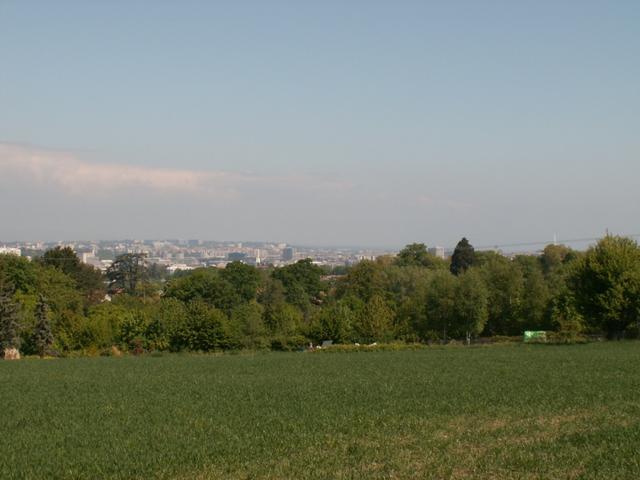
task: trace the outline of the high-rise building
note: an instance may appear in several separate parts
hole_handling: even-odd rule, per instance
[[[433,255],[439,258],[444,259],[445,257],[445,251],[444,247],[435,246],[437,247],[428,248],[428,252]]]
[[[282,260],[285,261],[289,261],[293,260],[294,256],[294,248],[292,247],[284,247],[282,251]]]

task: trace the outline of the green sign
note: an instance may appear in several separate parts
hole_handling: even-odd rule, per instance
[[[525,343],[532,342],[545,342],[547,337],[546,336],[546,331],[525,331],[524,334],[524,341]]]

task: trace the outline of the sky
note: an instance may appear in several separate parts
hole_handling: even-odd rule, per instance
[[[0,0],[0,241],[192,237],[209,240],[281,241],[303,245],[401,246],[413,242],[452,247],[464,235],[477,246],[600,236],[604,233],[640,234],[640,2],[635,0],[437,1],[163,1],[60,1]]]

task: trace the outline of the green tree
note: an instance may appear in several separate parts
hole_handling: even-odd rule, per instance
[[[471,344],[471,338],[481,333],[484,328],[488,318],[488,291],[481,275],[477,270],[471,269],[458,277],[455,294],[455,326],[465,335],[467,344]]]
[[[550,244],[545,246],[542,256],[540,258],[541,263],[545,274],[549,273],[561,266],[571,251],[571,249],[564,245],[558,245]]]
[[[495,254],[490,256],[481,268],[489,293],[489,316],[485,330],[489,335],[518,335],[522,333],[521,311],[522,297],[524,286],[524,277],[520,265],[500,255]]]
[[[146,254],[142,253],[126,253],[118,256],[108,269],[106,274],[110,284],[110,291],[122,291],[132,295],[136,293],[138,284],[148,279],[148,272],[146,262]]]
[[[552,297],[547,281],[543,272],[543,267],[538,258],[528,255],[520,255],[515,258],[515,263],[519,265],[524,277],[523,288],[520,309],[520,315],[523,329],[528,330],[547,330],[551,328],[550,317],[550,309]]]
[[[366,303],[375,296],[380,296],[384,297],[388,292],[387,285],[387,271],[384,265],[380,262],[367,260],[363,260],[351,268],[349,272],[345,277],[341,279],[337,287],[337,297],[356,297]]]
[[[282,284],[284,288],[286,298],[288,302],[298,307],[303,311],[307,312],[311,303],[318,303],[319,298],[322,287],[321,277],[323,273],[323,269],[314,264],[311,259],[299,260],[294,264],[275,269],[272,274],[273,278],[279,280]]]
[[[395,264],[402,267],[411,266],[417,266],[435,269],[442,268],[446,268],[446,262],[443,260],[429,253],[425,244],[421,243],[414,243],[406,246],[400,251],[395,259]]]
[[[387,291],[388,303],[396,312],[394,326],[394,337],[408,341],[418,341],[419,337],[426,338],[426,314],[424,309],[426,292],[434,270],[413,266],[402,267],[392,266],[385,269],[387,281]],[[447,272],[446,268],[438,271]]]
[[[451,258],[450,270],[455,276],[463,273],[475,263],[475,252],[473,247],[464,236],[458,243]]]
[[[51,266],[60,270],[67,274],[73,274],[79,269],[81,264],[80,260],[73,249],[70,247],[65,247],[57,246],[54,248],[46,251],[38,260],[38,262],[46,266]]]
[[[261,349],[268,346],[268,333],[264,321],[264,308],[254,300],[238,306],[232,312],[230,320],[230,333],[232,344],[236,347],[240,348]]]
[[[0,279],[0,353],[7,349],[15,348],[16,349],[20,347],[20,340],[19,305],[14,299],[14,286],[4,279]]]
[[[188,321],[181,333],[183,337],[183,341],[191,351],[212,351],[228,348],[229,344],[229,340],[228,321],[226,316],[222,311],[211,307],[201,300],[194,300],[188,304]]]
[[[221,272],[221,276],[232,285],[236,292],[244,302],[248,302],[256,298],[258,288],[261,281],[261,277],[259,272],[255,267],[236,261],[228,264]]]
[[[456,294],[457,278],[447,271],[436,271],[432,277],[426,296],[425,303],[427,323],[427,330],[442,332],[442,339],[446,342],[453,328],[455,328],[456,312],[455,304],[456,302]]]
[[[208,304],[229,314],[233,308],[242,303],[242,299],[232,284],[227,279],[223,277],[218,269],[214,268],[199,268],[172,280],[165,286],[164,297],[178,299],[186,303],[196,300],[203,300]]]
[[[49,315],[49,307],[45,297],[39,294],[36,306],[36,322],[33,335],[33,343],[37,352],[42,359],[50,350],[54,342]]]
[[[143,350],[150,350],[148,335],[148,331],[151,324],[151,319],[150,312],[144,308],[140,308],[129,312],[130,314],[124,317],[120,324],[119,339],[122,345],[135,353],[142,353]]]
[[[569,283],[576,301],[577,309],[591,326],[605,331],[609,338],[621,338],[625,329],[631,325],[640,323],[640,248],[636,242],[628,238],[613,236],[607,236],[588,250],[585,256],[579,260],[569,279]]]
[[[369,300],[359,312],[355,321],[355,331],[358,341],[367,343],[381,341],[388,341],[392,339],[394,314],[392,310],[381,296],[372,296]]]
[[[16,292],[29,293],[33,293],[38,279],[38,265],[30,261],[26,258],[13,255],[0,254],[0,276],[6,282],[10,283]]]
[[[180,332],[186,330],[186,326],[188,319],[188,313],[185,304],[180,300],[173,298],[161,298],[158,302],[154,304],[150,317],[150,321],[148,325],[146,334],[149,342],[149,348],[153,350],[167,350],[178,351],[188,346],[181,342]]]
[[[50,319],[55,343],[54,347],[56,350],[69,351],[78,347],[77,338],[86,320],[85,315],[85,306],[89,308],[85,303],[82,292],[78,290],[76,282],[71,277],[60,270],[52,267],[38,267],[36,281],[28,303],[34,306],[37,302],[37,295],[41,294],[46,298],[50,311]],[[35,308],[29,310],[33,312],[32,316],[35,316]]]
[[[89,265],[81,263],[74,250],[70,247],[62,247],[58,246],[45,252],[43,256],[38,259],[38,263],[46,267],[51,267],[61,271],[66,274],[74,280],[78,288],[89,303],[98,303],[104,296],[105,287],[102,273],[97,269]]]
[[[585,329],[584,317],[577,311],[575,299],[569,290],[566,288],[554,298],[551,310],[551,322],[560,340],[567,343],[571,343],[582,340]]]
[[[75,348],[80,348],[90,350],[94,350],[110,347],[116,344],[122,337],[122,325],[128,324],[133,322],[132,317],[134,313],[134,308],[129,305],[120,304],[119,302],[106,302],[101,304],[90,307],[86,318],[79,327],[75,333],[74,337],[75,341]]]
[[[294,306],[284,302],[272,306],[267,310],[265,312],[265,318],[268,326],[273,335],[279,335],[290,336],[300,334],[303,321],[303,316],[299,309]]]
[[[351,338],[355,315],[347,302],[340,300],[324,307],[317,315],[314,324],[314,336],[316,341],[331,340],[335,343],[347,343]]]

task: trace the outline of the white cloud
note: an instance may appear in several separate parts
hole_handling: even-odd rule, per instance
[[[227,198],[237,196],[253,188],[266,189],[302,189],[337,191],[350,188],[350,183],[305,175],[273,176],[227,171],[204,171],[89,162],[70,152],[58,151],[0,142],[0,170],[5,180],[19,178],[40,186],[55,187],[70,195],[79,195],[105,193],[125,189],[145,189],[163,193],[172,193],[202,195]]]

